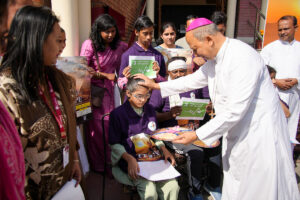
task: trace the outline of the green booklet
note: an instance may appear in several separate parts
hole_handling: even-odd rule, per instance
[[[198,99],[186,98],[184,97],[180,100],[182,100],[182,110],[181,115],[180,115],[176,117],[177,121],[179,119],[198,120],[203,120],[204,116],[206,112],[206,106],[208,105],[209,101],[208,99]]]
[[[155,57],[153,56],[129,56],[129,64],[131,67],[131,72],[130,70],[131,75],[132,75],[136,74],[141,73],[145,75],[150,78],[156,78],[156,73],[153,69],[153,61],[155,61]]]

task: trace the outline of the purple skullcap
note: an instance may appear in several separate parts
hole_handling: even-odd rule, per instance
[[[186,32],[190,31],[199,27],[201,27],[207,25],[214,23],[213,22],[205,18],[195,18],[197,19],[193,20],[186,30]]]

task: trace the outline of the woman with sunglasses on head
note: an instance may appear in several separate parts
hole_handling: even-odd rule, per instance
[[[75,98],[74,81],[68,76],[56,68],[55,65],[60,50],[59,39],[61,32],[58,19],[51,10],[45,7],[26,6],[18,10],[12,22],[8,35],[8,40],[6,52],[3,57],[3,61],[0,70],[0,99],[9,112],[15,123],[21,139],[24,153],[26,170],[25,194],[27,199],[50,199],[71,177],[77,181],[76,187],[81,180],[81,174],[77,151],[78,149],[76,135],[76,124],[74,108]]]

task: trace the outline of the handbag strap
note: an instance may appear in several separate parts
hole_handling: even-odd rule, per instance
[[[93,49],[97,64],[97,69],[100,73],[100,66],[98,54],[94,46],[94,44],[92,44]],[[117,79],[117,73],[115,70],[115,82]]]
[[[99,59],[96,49],[94,46],[94,44],[92,44],[93,49],[97,64],[97,71],[101,72],[100,71],[100,68]]]

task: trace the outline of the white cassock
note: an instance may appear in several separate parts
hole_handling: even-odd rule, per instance
[[[227,38],[225,42],[214,60],[210,60],[196,72],[190,75],[171,81],[160,83],[162,97],[164,97],[204,87],[208,85],[210,94],[217,116],[198,129],[196,131],[198,138],[208,144],[211,144],[223,136],[222,156],[224,175],[224,179],[222,193],[222,200],[299,200],[300,197],[296,181],[287,128],[287,123],[282,109],[280,105],[278,96],[272,83],[268,72],[260,55],[252,48],[246,44],[236,40]]]
[[[277,72],[276,77],[278,79],[293,78],[297,78],[299,84],[294,86],[290,89],[285,91],[278,89],[279,97],[288,105],[291,114],[288,119],[288,126],[291,142],[295,141],[298,125],[300,110],[300,103],[299,99],[300,87],[300,42],[294,40],[290,43],[281,40],[277,40],[267,45],[262,50],[261,54],[266,64],[276,69]]]

